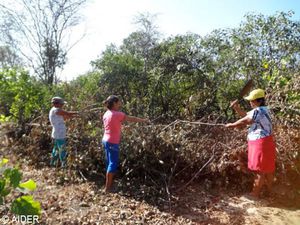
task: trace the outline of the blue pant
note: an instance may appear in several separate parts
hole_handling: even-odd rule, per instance
[[[107,173],[115,173],[118,167],[119,161],[119,144],[114,144],[107,142],[103,141],[102,143],[104,147],[106,158],[106,167]]]
[[[66,140],[64,139],[54,139],[54,147],[52,151],[51,160],[50,165],[55,166],[57,165],[58,158],[60,160],[62,168],[66,166],[67,153],[65,149],[66,144]]]

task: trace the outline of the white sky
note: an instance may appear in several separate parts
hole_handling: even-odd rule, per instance
[[[236,27],[243,20],[243,16],[248,12],[254,12],[266,14],[273,14],[277,11],[285,11],[292,10],[296,12],[294,19],[299,20],[300,4],[297,0],[91,0],[86,7],[82,9],[81,13],[85,18],[82,24],[75,29],[72,35],[73,41],[77,40],[85,31],[86,37],[73,47],[68,56],[68,61],[63,72],[59,75],[62,80],[70,80],[81,74],[85,73],[91,69],[90,62],[98,57],[108,44],[113,43],[120,45],[123,39],[127,37],[130,33],[136,30],[136,27],[132,24],[134,16],[140,13],[148,12],[152,14],[158,14],[156,22],[159,27],[159,31],[166,37],[171,35],[182,34],[189,32],[193,32],[202,35],[204,35],[215,29],[219,28]]]

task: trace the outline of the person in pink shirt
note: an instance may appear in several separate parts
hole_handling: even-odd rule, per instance
[[[119,145],[121,137],[121,131],[122,123],[126,121],[131,122],[149,122],[149,119],[145,119],[126,115],[126,114],[120,111],[122,104],[121,100],[115,95],[110,95],[104,102],[105,107],[106,105],[107,110],[103,116],[104,134],[102,140],[106,156],[106,177],[105,192],[112,192],[112,187],[114,175],[116,173],[119,161]]]

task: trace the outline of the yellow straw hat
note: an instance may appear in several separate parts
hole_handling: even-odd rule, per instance
[[[256,99],[263,98],[265,97],[265,93],[264,90],[260,89],[256,89],[252,91],[251,91],[249,95],[246,97],[245,98],[246,100],[251,101],[255,100]]]

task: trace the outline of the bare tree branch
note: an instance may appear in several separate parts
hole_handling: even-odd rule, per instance
[[[79,11],[86,2],[86,0],[15,0],[16,7],[3,4],[0,4],[0,16],[2,15],[9,23],[0,24],[7,43],[9,42],[14,43],[14,49],[20,53],[26,60],[29,65],[45,83],[51,85],[57,80],[57,76],[56,72],[58,68],[62,69],[66,62],[67,54],[71,48],[79,42],[85,35],[83,34],[79,39],[72,43],[64,36],[69,33],[71,28],[79,24],[80,20],[78,13]],[[18,9],[20,6],[22,10]]]

